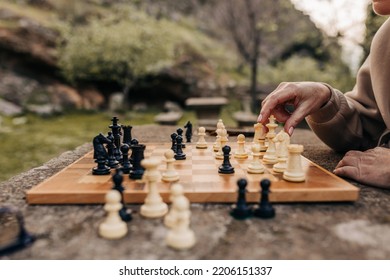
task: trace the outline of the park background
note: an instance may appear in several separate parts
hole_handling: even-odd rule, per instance
[[[106,133],[111,116],[115,114],[124,122],[133,126],[155,123],[157,114],[176,109],[182,113],[177,125],[182,126],[189,120],[197,124],[196,114],[186,106],[186,100],[193,97],[226,97],[230,102],[222,108],[221,117],[228,127],[238,127],[233,113],[245,110],[254,115],[258,114],[261,97],[271,92],[280,82],[309,80],[326,82],[345,92],[353,87],[357,69],[368,54],[373,35],[386,18],[375,16],[368,0],[317,0],[313,1],[265,0],[189,0],[185,1],[165,0],[1,0],[0,8],[0,181],[39,165],[63,152],[90,141],[100,132]]]

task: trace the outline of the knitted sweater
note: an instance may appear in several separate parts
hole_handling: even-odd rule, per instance
[[[358,72],[355,85],[353,90],[344,94],[328,85],[331,91],[331,99],[318,111],[305,118],[309,125],[319,138],[330,147],[337,151],[358,150],[364,150],[379,145],[388,144],[390,137],[390,19],[383,24],[374,37],[371,45],[370,54]]]

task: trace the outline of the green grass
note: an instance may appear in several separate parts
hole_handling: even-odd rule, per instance
[[[73,113],[64,115],[47,118],[43,118],[31,115],[12,119],[4,117],[0,128],[0,141],[2,144],[0,160],[0,182],[26,170],[39,166],[43,163],[59,155],[63,152],[70,150],[87,142],[91,142],[94,136],[101,132],[105,134],[109,131],[110,120],[112,115],[104,113]],[[138,125],[142,124],[153,123],[154,112],[133,114],[130,116],[119,116],[122,124]]]

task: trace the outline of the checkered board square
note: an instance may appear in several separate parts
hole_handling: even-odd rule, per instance
[[[183,185],[185,194],[191,202],[202,203],[212,202],[225,203],[234,203],[237,199],[237,179],[246,178],[248,182],[247,202],[258,202],[260,198],[260,181],[265,178],[271,179],[271,187],[270,200],[274,202],[309,202],[354,201],[358,199],[358,188],[317,165],[302,156],[302,165],[306,173],[306,181],[299,183],[285,181],[280,174],[273,171],[271,165],[265,165],[266,169],[265,174],[249,174],[246,170],[252,156],[244,160],[234,158],[234,152],[237,147],[237,143],[229,143],[232,149],[232,156],[230,161],[235,170],[235,174],[218,174],[218,167],[222,164],[222,160],[215,159],[211,145],[206,149],[196,149],[195,144],[187,143],[185,148],[186,160],[179,160],[174,163],[180,177],[179,183]],[[96,164],[93,159],[93,152],[91,151],[78,160],[50,178],[33,188],[27,192],[27,200],[29,204],[83,204],[104,203],[104,197],[107,191],[111,189],[113,185],[110,175],[97,176],[92,174],[92,169]],[[143,203],[147,193],[147,184],[142,180],[131,180],[125,175],[123,186],[125,187],[124,198],[126,203]],[[164,154],[170,147],[170,143],[150,143],[146,145],[145,158],[154,157],[162,160],[159,169],[162,173],[166,168],[164,161]],[[159,191],[164,201],[169,202],[170,189],[171,183],[158,182]]]

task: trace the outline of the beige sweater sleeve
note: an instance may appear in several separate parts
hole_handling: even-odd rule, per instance
[[[358,150],[364,150],[376,146],[380,137],[390,128],[390,22],[388,19],[378,31],[372,42],[370,55],[359,70],[356,81],[356,84],[353,90],[344,94],[328,85],[332,93],[331,98],[320,110],[306,118],[309,125],[322,141],[332,148],[337,151],[345,151],[353,149]]]

